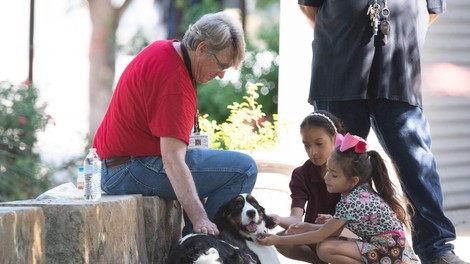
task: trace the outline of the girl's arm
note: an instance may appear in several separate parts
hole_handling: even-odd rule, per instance
[[[277,224],[283,228],[286,229],[291,225],[300,222],[302,222],[302,219],[304,211],[303,209],[298,207],[295,207],[291,209],[291,213],[289,217],[279,217],[279,221],[280,220]]]
[[[272,234],[268,234],[263,238],[257,238],[258,242],[263,245],[278,245],[282,244],[289,245],[297,245],[312,244],[320,242],[329,237],[335,236],[339,236],[345,225],[347,221],[345,220],[331,219],[317,230],[315,231],[310,231],[298,234],[291,235],[279,236]],[[296,225],[292,225],[289,229],[288,233],[292,232],[295,233]],[[302,228],[305,227],[302,225],[298,225]]]
[[[316,224],[323,224],[327,222],[329,220],[333,218],[332,215],[328,214],[318,214],[318,216],[315,221]]]

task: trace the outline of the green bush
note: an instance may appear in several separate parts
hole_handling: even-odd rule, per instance
[[[277,133],[279,126],[277,119],[277,115],[273,115],[273,123],[265,119],[266,114],[262,110],[262,106],[256,101],[259,98],[258,89],[263,85],[259,83],[257,84],[248,83],[245,96],[243,97],[244,101],[240,103],[236,102],[226,107],[230,110],[230,115],[224,123],[219,124],[214,120],[209,120],[207,114],[203,115],[200,121],[201,131],[209,135],[210,147],[214,149],[247,150],[273,150],[276,146]]]
[[[258,103],[263,105],[263,111],[266,115],[265,118],[274,122],[273,115],[277,113],[278,99],[279,21],[279,14],[280,10],[279,1],[267,0],[257,0],[255,3],[255,10],[251,11],[247,7],[245,32],[246,50],[245,58],[239,70],[240,72],[239,78],[232,79],[228,78],[229,74],[223,79],[216,79],[210,82],[202,84],[198,84],[198,107],[201,113],[209,113],[211,118],[219,123],[225,121],[230,114],[226,106],[234,102],[242,101],[249,83],[262,83],[263,85],[258,92],[261,95],[257,99]],[[198,19],[204,14],[223,10],[227,7],[232,8],[237,6],[236,1],[204,0],[200,1],[178,0],[174,2],[177,9],[182,15],[179,30],[182,33],[186,31],[189,25]],[[250,26],[250,17],[256,17],[262,21],[258,28]],[[181,39],[182,35],[175,37]]]
[[[35,151],[34,147],[37,141],[37,132],[44,130],[50,118],[45,112],[46,104],[38,105],[38,90],[33,86],[25,84],[14,85],[6,80],[0,83],[0,193],[0,201],[6,201],[32,198],[47,189],[48,185],[47,169],[41,167],[40,162],[40,157]]]

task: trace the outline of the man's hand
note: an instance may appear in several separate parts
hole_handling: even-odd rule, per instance
[[[185,157],[187,149],[186,143],[178,139],[169,137],[161,137],[161,148],[163,163],[168,177],[174,190],[178,200],[181,204],[187,214],[193,225],[193,230],[196,232],[205,233],[215,235],[220,234],[215,224],[210,221],[199,197],[197,191],[192,175],[185,161]]]
[[[199,233],[203,233],[211,235],[218,235],[219,233],[219,231],[216,225],[208,219],[202,219],[193,224],[193,228],[194,232]]]

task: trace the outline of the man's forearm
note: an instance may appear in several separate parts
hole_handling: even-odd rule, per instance
[[[185,164],[174,164],[165,167],[166,172],[169,179],[174,190],[178,200],[186,212],[188,216],[192,222],[208,218],[204,208],[198,196],[197,192],[191,173]]]
[[[196,187],[191,173],[185,161],[186,149],[186,145],[183,141],[173,138],[161,138],[161,145],[163,165],[177,198],[183,207],[187,214],[193,224],[197,221],[208,219],[207,214],[198,196]]]
[[[299,5],[299,7],[301,11],[307,19],[311,27],[314,28],[316,15],[318,11],[318,7],[309,6],[303,5]]]

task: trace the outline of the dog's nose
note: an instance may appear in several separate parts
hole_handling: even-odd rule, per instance
[[[254,218],[256,215],[256,211],[254,210],[248,210],[247,213],[246,213],[249,218]]]

